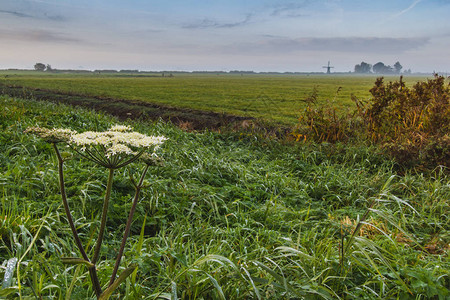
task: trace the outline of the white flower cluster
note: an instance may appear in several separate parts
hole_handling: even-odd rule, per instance
[[[122,125],[116,125],[112,126],[109,130],[110,131],[114,131],[123,132],[132,131],[132,128],[130,126]]]
[[[37,127],[30,127],[24,132],[36,134],[48,142],[53,143],[65,142],[71,146],[77,151],[86,153],[85,158],[92,160],[104,166],[110,167],[123,166],[133,161],[143,154],[144,150],[149,149],[156,150],[167,138],[163,136],[148,136],[137,132],[133,132],[131,127],[122,125],[116,125],[111,127],[108,131],[100,132],[89,131],[81,133],[68,129],[52,129]]]
[[[35,134],[39,136],[48,142],[53,143],[66,142],[70,140],[71,136],[77,133],[78,132],[68,129],[59,129],[55,128],[51,129],[38,127],[30,127],[25,130],[25,133],[31,133]]]
[[[69,142],[72,145],[81,146],[81,151],[85,151],[87,147],[94,146],[100,146],[106,152],[106,157],[110,158],[112,156],[119,154],[136,154],[135,150],[142,148],[156,148],[162,144],[167,138],[160,136],[149,136],[136,132],[132,132],[132,127],[117,125],[112,127],[108,131],[102,132],[97,132],[89,131],[82,133],[73,134]]]

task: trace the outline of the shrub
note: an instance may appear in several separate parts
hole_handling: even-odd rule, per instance
[[[430,167],[441,165],[450,166],[450,102],[450,85],[445,83],[445,77],[435,75],[435,77],[424,82],[418,82],[411,88],[406,87],[401,76],[399,81],[384,83],[383,78],[378,78],[370,91],[373,96],[370,103],[362,113],[365,124],[367,138],[374,142],[379,143],[400,163],[404,165],[419,165]]]
[[[351,139],[361,142],[367,141],[379,145],[402,166],[416,166],[430,168],[434,168],[439,165],[450,167],[450,84],[446,84],[444,76],[435,75],[433,79],[422,82],[418,82],[409,89],[405,84],[402,77],[397,81],[385,84],[382,77],[377,79],[374,86],[370,91],[372,97],[367,103],[353,97],[357,108],[353,111],[339,112],[333,101],[328,100],[323,104],[318,103],[316,88],[305,101],[307,105],[299,120],[298,126],[294,129],[293,134],[296,140],[334,143]]]
[[[314,88],[313,93],[303,101],[307,104],[302,115],[299,118],[299,123],[292,133],[292,134],[296,140],[322,142],[328,142],[335,143],[335,142],[348,140],[353,134],[358,121],[355,117],[355,112],[341,112],[335,103],[335,99],[331,100],[327,99],[325,103],[319,103],[318,98],[318,93],[317,88]],[[340,86],[336,92],[336,96],[340,92]]]

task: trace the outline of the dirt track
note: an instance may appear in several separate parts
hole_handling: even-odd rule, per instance
[[[254,118],[196,110],[163,106],[142,101],[97,97],[72,94],[40,89],[25,88],[20,86],[11,86],[0,83],[0,94],[29,99],[42,100],[79,106],[93,109],[97,111],[103,111],[118,117],[123,120],[130,119],[153,120],[161,119],[165,121],[169,121],[180,127],[190,130],[215,129],[227,127],[230,128],[245,128],[245,124]]]

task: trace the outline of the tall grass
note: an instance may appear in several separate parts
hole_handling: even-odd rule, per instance
[[[373,147],[320,144],[291,145],[253,135],[231,133],[222,135],[212,132],[186,133],[168,124],[133,122],[135,130],[148,134],[161,134],[170,138],[163,150],[165,166],[148,172],[147,183],[131,229],[130,246],[125,249],[123,265],[136,264],[139,269],[113,294],[115,299],[352,299],[396,298],[405,299],[432,298],[444,299],[449,296],[448,257],[450,180],[443,171],[431,175],[408,173],[401,176],[395,173],[394,164]],[[89,286],[89,275],[85,266],[64,266],[59,257],[72,256],[72,243],[58,194],[57,163],[49,146],[33,136],[22,134],[26,128],[33,125],[83,130],[104,130],[117,121],[111,117],[60,105],[0,97],[0,218],[1,222],[0,277],[4,278],[0,296],[9,299],[21,298],[88,299],[95,295]],[[96,217],[101,211],[104,174],[76,156],[67,163],[66,177],[67,192],[76,226],[84,243],[89,245],[97,227]],[[129,175],[137,172],[139,165],[130,165],[128,169],[116,175],[102,253],[102,282],[107,282],[112,271],[123,228],[117,228],[126,220],[134,190],[129,185]]]

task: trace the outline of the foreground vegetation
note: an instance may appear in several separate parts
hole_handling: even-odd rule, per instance
[[[320,101],[331,100],[340,108],[355,107],[351,95],[366,100],[370,95],[369,90],[375,81],[376,75],[361,76],[347,75],[240,75],[232,74],[208,75],[194,74],[177,74],[173,77],[162,77],[161,74],[148,77],[119,74],[56,74],[45,72],[23,72],[5,71],[0,83],[8,85],[15,85],[23,87],[45,89],[74,95],[93,96],[107,98],[145,101],[151,103],[168,106],[202,110],[207,111],[259,118],[291,126],[297,122],[298,111],[306,106],[303,100],[316,90]],[[403,79],[409,86],[423,77],[409,76]],[[399,79],[397,77],[391,77],[387,80]]]
[[[290,144],[244,133],[219,134],[211,132],[187,133],[165,123],[146,124],[138,122],[129,123],[137,131],[150,135],[162,135],[169,138],[161,150],[166,164],[149,169],[141,196],[122,263],[122,269],[134,264],[139,267],[113,295],[114,299],[340,299],[369,299],[384,298],[416,299],[431,298],[444,299],[449,297],[449,218],[450,180],[442,168],[423,174],[410,171],[398,176],[395,164],[372,146],[351,146],[340,144]],[[69,266],[62,264],[60,257],[77,257],[59,196],[57,160],[50,145],[22,131],[31,126],[66,128],[79,131],[104,130],[119,122],[111,117],[61,105],[0,97],[0,154],[1,222],[0,275],[3,279],[0,296],[9,299],[21,298],[86,299],[94,297],[87,268],[83,265]],[[101,213],[107,176],[93,164],[75,156],[66,162],[67,193],[75,223],[84,245],[91,246],[98,229],[97,216]],[[123,228],[134,192],[128,175],[138,173],[141,167],[133,163],[117,174],[113,182],[109,216],[101,256],[99,282],[107,282],[112,273]]]

